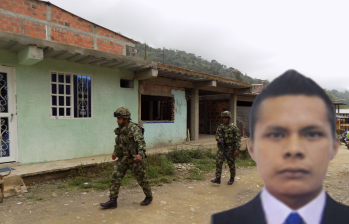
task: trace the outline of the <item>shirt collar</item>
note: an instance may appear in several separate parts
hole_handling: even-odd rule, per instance
[[[283,224],[290,213],[297,212],[302,218],[305,224],[320,224],[321,222],[323,211],[325,207],[326,198],[326,194],[324,190],[314,199],[306,205],[299,209],[295,211],[291,209],[273,196],[264,188],[260,194],[262,205],[266,219],[268,224]]]

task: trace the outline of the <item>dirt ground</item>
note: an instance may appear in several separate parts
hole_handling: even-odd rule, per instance
[[[206,175],[206,181],[187,181],[175,182],[158,187],[152,187],[154,199],[151,205],[143,207],[138,204],[145,198],[140,187],[132,189],[121,189],[118,202],[118,208],[105,210],[100,207],[98,203],[108,201],[108,191],[100,191],[81,192],[77,190],[61,189],[57,188],[61,183],[53,182],[28,188],[28,194],[4,199],[4,204],[0,204],[0,223],[48,223],[52,224],[59,223],[113,223],[117,224],[130,223],[187,223],[194,224],[209,223],[211,214],[241,205],[252,199],[263,187],[263,183],[258,174],[256,167],[239,167],[237,171],[236,181],[233,186],[228,186],[229,170],[225,168],[221,185],[210,184],[210,179],[214,176],[212,172]],[[349,206],[349,177],[348,173],[349,163],[349,150],[342,145],[337,156],[331,163],[327,174],[325,178],[324,187],[334,199]],[[35,198],[27,199],[31,194],[35,194]]]

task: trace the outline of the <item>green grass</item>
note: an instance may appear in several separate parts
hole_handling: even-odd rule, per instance
[[[37,201],[40,201],[44,199],[42,197],[38,197],[33,195],[29,196],[27,196],[26,199],[29,199],[27,200],[32,199],[33,199]]]
[[[256,163],[255,162],[251,157],[248,151],[249,150],[245,150],[245,151],[240,152],[239,156],[236,157],[235,164],[237,166],[244,166],[242,167],[251,166],[256,166]]]
[[[146,173],[152,186],[161,186],[165,183],[166,184],[172,183],[174,181],[180,181],[178,178],[174,177],[175,173],[174,163],[193,163],[196,167],[189,170],[189,175],[186,179],[193,180],[205,180],[205,173],[209,172],[215,169],[215,164],[216,152],[211,150],[197,149],[192,149],[190,150],[174,150],[166,154],[154,154],[150,155],[144,161],[146,165]],[[87,173],[85,167],[81,166],[74,170],[67,180],[67,185],[61,185],[57,187],[60,189],[65,189],[66,187],[78,189],[82,192],[89,192],[90,189],[101,191],[108,189],[111,183],[111,177],[113,170],[114,163],[105,162],[98,165],[98,171],[93,173]],[[241,153],[236,159],[236,166],[254,166],[256,165],[247,151]],[[122,186],[128,188],[133,188],[139,186],[129,169],[120,183]]]
[[[194,180],[205,180],[205,175],[204,177],[203,173],[201,173],[199,169],[195,168],[193,168],[189,170],[189,177],[188,175],[187,179]]]

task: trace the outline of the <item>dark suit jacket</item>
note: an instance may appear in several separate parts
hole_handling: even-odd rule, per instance
[[[260,198],[260,193],[256,197],[246,204],[236,208],[211,215],[211,224],[266,224],[266,221]],[[325,207],[321,224],[349,224],[349,206],[345,206],[335,201],[327,194]]]

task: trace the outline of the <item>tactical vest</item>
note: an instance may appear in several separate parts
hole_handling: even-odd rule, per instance
[[[134,140],[134,136],[130,130],[133,125],[138,125],[132,122],[131,122],[125,127],[119,127],[114,130],[114,131],[117,136],[115,139],[116,144],[115,147],[116,152],[116,156],[120,158],[125,156],[128,157],[132,157],[132,155],[137,155],[138,153],[138,149],[137,144]]]
[[[222,130],[224,130],[224,140],[225,144],[229,145],[233,144],[234,136],[234,130],[233,130],[234,128],[232,123],[227,126],[226,127],[223,123],[221,126]]]

